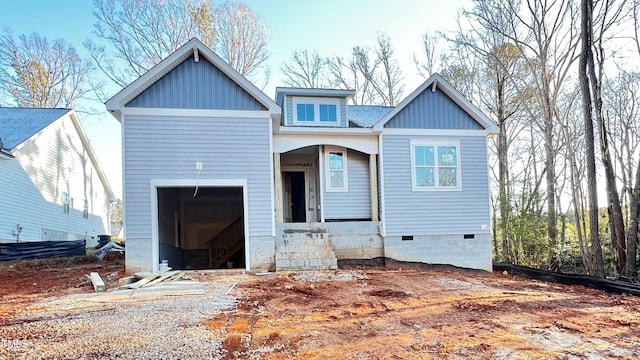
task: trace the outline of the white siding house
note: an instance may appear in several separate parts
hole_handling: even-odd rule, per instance
[[[86,239],[88,245],[95,245],[97,235],[106,234],[109,228],[109,204],[116,199],[99,165],[74,110],[63,109],[0,108],[0,137],[3,149],[0,154],[0,177],[2,181],[0,188],[0,199],[3,210],[0,214],[0,242],[51,240],[73,240]]]
[[[390,259],[398,261],[445,264],[491,271],[489,188],[487,160],[487,136],[497,131],[496,125],[438,75],[434,75],[396,107],[350,105],[354,90],[330,89],[277,88],[274,102],[198,40],[194,38],[108,101],[107,108],[122,124],[124,171],[124,223],[127,242],[127,271],[157,270],[159,261],[167,259],[173,268],[212,268],[235,267],[249,270],[335,268],[339,262]]]

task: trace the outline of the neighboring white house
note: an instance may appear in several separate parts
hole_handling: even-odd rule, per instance
[[[110,99],[106,108],[123,124],[124,220],[127,241],[126,264],[128,271],[157,270],[159,261],[166,259],[173,268],[241,267],[249,270],[335,268],[338,261],[387,259],[491,270],[489,183],[487,156],[487,137],[498,130],[496,125],[438,75],[432,76],[395,108],[350,105],[353,90],[278,88],[273,101],[198,40],[193,39]]]
[[[2,208],[0,215],[0,242],[51,240],[71,240],[86,239],[88,246],[96,245],[96,235],[107,234],[109,227],[109,205],[115,198],[111,189],[74,111],[69,109],[0,108],[0,179],[0,201]]]

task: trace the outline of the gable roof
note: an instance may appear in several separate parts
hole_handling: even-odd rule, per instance
[[[383,117],[373,126],[374,130],[381,131],[386,123],[388,122],[396,115],[429,87],[431,86],[433,91],[439,89],[468,114],[472,118],[476,121],[490,134],[498,133],[498,128],[494,121],[488,117],[445,80],[441,75],[435,73],[401,102],[392,110]]]
[[[284,101],[284,95],[297,96],[322,97],[332,97],[343,98],[348,99],[354,96],[356,92],[355,90],[342,89],[320,88],[308,88],[286,87],[276,87],[276,104],[282,105]]]
[[[354,124],[359,127],[369,128],[374,125],[387,114],[395,108],[391,107],[383,106],[363,105],[347,105],[347,118],[349,122]]]
[[[180,64],[195,53],[212,63],[216,67],[264,106],[273,115],[281,115],[281,109],[277,104],[243,76],[234,69],[226,62],[200,41],[196,38],[193,38],[127,86],[111,98],[105,103],[108,110],[120,121],[122,111],[126,104]]]
[[[75,113],[72,109],[49,108],[16,108],[0,107],[0,137],[6,150],[12,150],[27,140],[32,137],[57,120],[64,116],[69,116],[94,167],[98,176],[102,182],[108,195],[110,200],[115,200],[115,196],[104,173],[98,163],[97,158],[81,125]],[[0,154],[13,157],[13,153],[5,152],[0,149]]]
[[[71,110],[58,108],[16,108],[0,107],[0,135],[4,148],[10,150],[22,143]]]

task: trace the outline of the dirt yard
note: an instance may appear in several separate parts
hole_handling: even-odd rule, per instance
[[[97,270],[113,289],[122,273],[122,259],[112,259],[103,263],[65,259],[60,266],[54,262],[16,262],[0,264],[0,358],[87,359],[133,358],[195,359],[640,359],[640,297],[614,295],[581,287],[545,283],[503,274],[468,273],[459,271],[350,267],[336,271],[256,274],[222,274],[214,272],[192,272],[205,286],[206,294],[129,302],[95,302],[93,289],[84,275]]]

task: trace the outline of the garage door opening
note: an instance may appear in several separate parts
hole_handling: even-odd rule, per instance
[[[197,191],[195,187],[157,187],[158,211],[158,223],[159,261],[166,260],[173,269],[210,269],[245,268],[246,263],[245,254],[244,212],[243,205],[243,187],[199,187]]]

